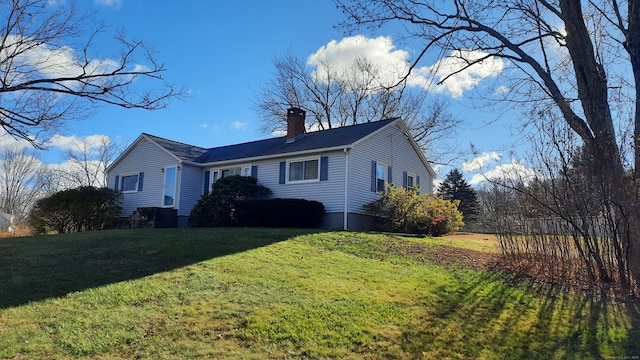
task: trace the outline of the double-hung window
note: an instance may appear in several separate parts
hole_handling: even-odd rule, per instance
[[[391,166],[383,163],[372,160],[371,165],[371,191],[379,193],[388,191],[387,184],[393,184],[392,170]]]
[[[413,174],[407,174],[407,189],[409,190],[413,190],[416,186],[415,175]]]
[[[122,175],[121,178],[120,190],[125,193],[132,192],[138,192],[139,174],[137,173],[134,174],[130,174]]]
[[[386,182],[387,166],[383,164],[377,162],[376,167],[376,191],[378,192],[382,192],[386,191]]]
[[[317,159],[298,161],[293,161],[289,162],[288,173],[288,182],[304,181],[308,181],[319,180],[319,160]]]

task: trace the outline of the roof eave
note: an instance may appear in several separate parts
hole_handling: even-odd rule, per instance
[[[300,156],[312,154],[322,152],[341,151],[345,149],[351,149],[353,146],[353,144],[348,144],[346,145],[336,146],[324,148],[318,148],[300,151],[290,152],[286,152],[282,153],[259,156],[232,159],[228,160],[200,163],[188,161],[183,161],[183,164],[185,164],[202,167],[206,167],[219,166],[236,163],[243,162],[252,162],[290,156]]]

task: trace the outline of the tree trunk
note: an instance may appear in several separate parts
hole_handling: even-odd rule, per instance
[[[626,35],[625,48],[629,54],[635,82],[635,107],[634,130],[634,183],[632,187],[634,193],[632,199],[637,200],[639,196],[640,172],[640,0],[628,0],[628,14],[629,23]],[[640,215],[635,211],[629,212],[630,220],[630,236],[631,240],[628,246],[629,271],[636,279],[640,279]]]

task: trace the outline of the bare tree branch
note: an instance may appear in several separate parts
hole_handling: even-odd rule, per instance
[[[42,147],[46,137],[66,120],[79,118],[87,113],[86,107],[101,104],[152,110],[164,108],[169,99],[183,96],[183,91],[164,80],[163,74],[166,70],[163,64],[157,61],[153,52],[141,41],[128,39],[123,33],[117,33],[114,40],[121,47],[118,55],[111,58],[92,57],[97,36],[107,29],[103,26],[94,27],[91,15],[78,13],[74,6],[40,0],[11,0],[0,5],[0,11],[6,21],[0,24],[0,126],[13,137],[27,140],[37,147]],[[146,85],[145,78],[154,81],[157,85]]]

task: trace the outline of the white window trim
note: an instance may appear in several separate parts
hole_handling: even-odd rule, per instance
[[[417,179],[416,174],[412,173],[407,173],[407,189],[413,189],[417,188],[416,179]],[[410,186],[409,183],[409,178],[413,178],[413,186]]]
[[[172,208],[177,208],[177,194],[178,176],[179,168],[176,166],[165,166],[162,171],[163,175],[163,185],[162,192],[161,207]],[[166,186],[166,179],[167,169],[169,169],[170,168],[175,168],[175,173],[174,192],[173,190],[174,198],[174,203],[171,205],[165,205],[164,202],[164,190]]]
[[[287,159],[286,166],[286,172],[285,174],[286,184],[298,184],[311,183],[320,182],[320,172],[321,160],[319,155],[314,157],[310,157],[288,160]],[[317,179],[297,180],[290,180],[290,164],[300,162],[311,161],[313,160],[317,160],[318,167],[317,172]]]
[[[210,171],[209,190],[211,192],[213,188],[213,184],[218,180],[221,179],[222,171],[225,170],[232,168],[240,168],[240,175],[244,174],[245,169],[249,169],[249,175],[250,177],[251,173],[252,164],[248,164],[244,163],[246,164],[236,165],[231,165],[222,167],[210,168],[209,171]],[[218,179],[214,179],[214,173],[217,172],[218,174]]]
[[[119,189],[125,194],[130,193],[134,193],[138,192],[139,180],[140,172],[134,172],[130,173],[120,174],[119,185]],[[135,183],[135,190],[129,190],[125,191],[123,188],[124,180],[125,177],[129,177],[130,176],[137,176],[137,179]]]
[[[389,183],[388,180],[388,165],[384,163],[376,161],[376,192],[381,193],[381,192],[385,192],[389,189],[388,188],[387,184]],[[383,179],[385,183],[384,189],[383,190],[379,190],[377,185],[378,179],[379,181],[377,170],[378,165],[384,168],[383,175]]]

